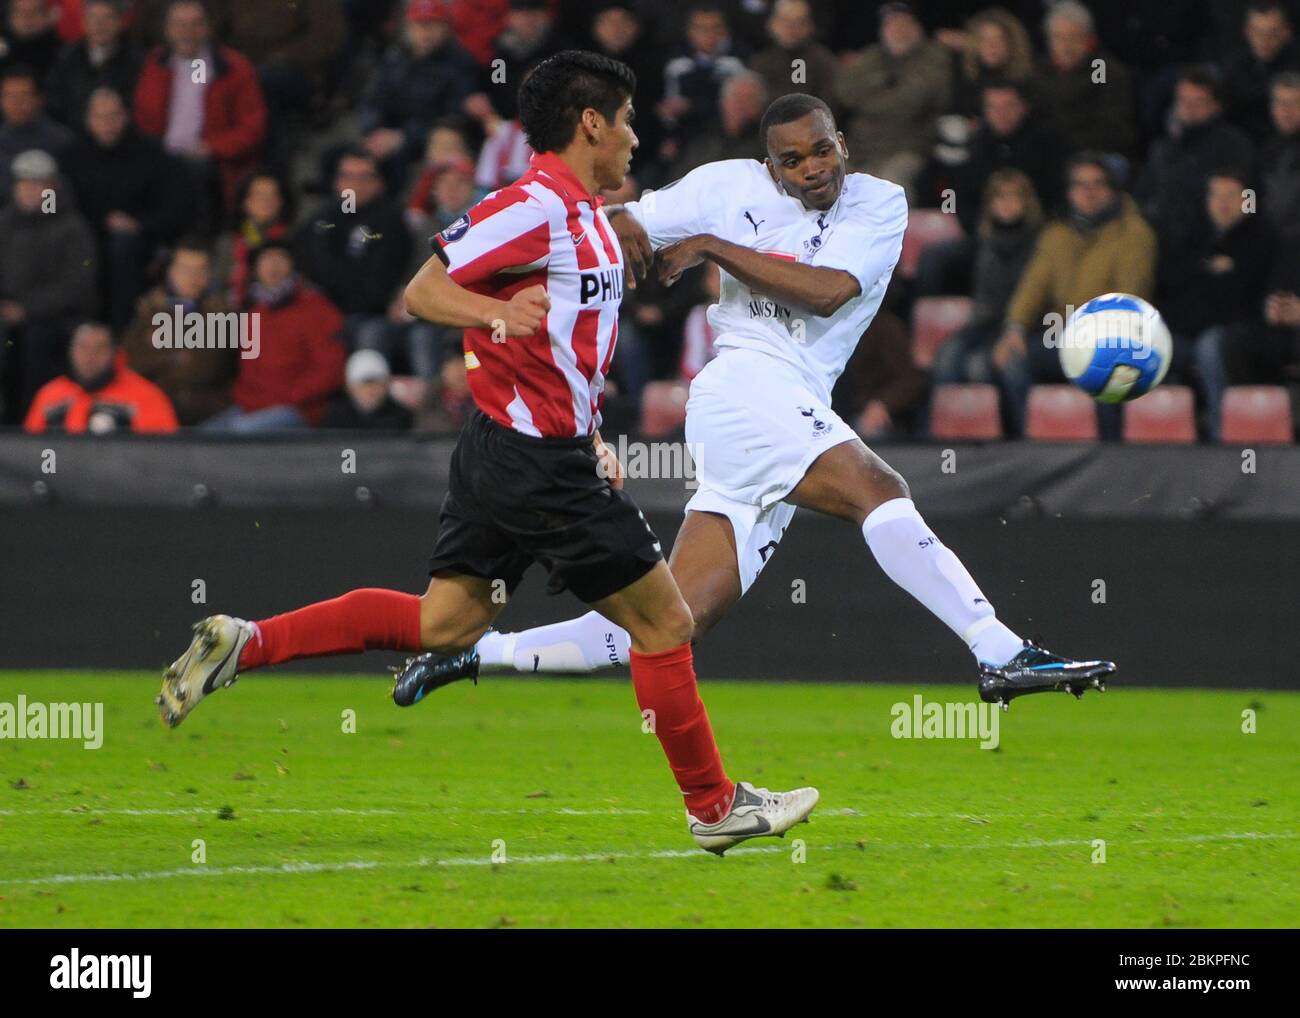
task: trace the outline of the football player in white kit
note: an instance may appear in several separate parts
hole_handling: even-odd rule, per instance
[[[930,530],[912,503],[907,485],[831,408],[831,389],[879,307],[899,256],[908,215],[903,188],[867,174],[846,172],[847,148],[824,101],[795,93],[773,101],[760,123],[769,158],[708,163],[660,190],[647,192],[612,218],[631,273],[643,276],[653,258],[661,279],[670,285],[687,269],[707,259],[717,264],[721,275],[720,300],[707,311],[717,355],[693,380],[686,409],[686,436],[700,481],[671,552],[670,569],[694,615],[697,639],[743,596],[776,549],[798,506],[853,522],[887,575],[914,596],[969,646],[979,667],[981,698],[1005,707],[1014,696],[1039,691],[1100,689],[1115,665],[1106,661],[1072,661],[1022,639],[1003,623],[960,561]],[[579,618],[518,633],[488,633],[473,650],[451,658],[428,654],[408,660],[404,682],[421,676],[428,690],[478,673],[480,665],[528,672],[587,671],[628,661],[628,636],[593,611]]]

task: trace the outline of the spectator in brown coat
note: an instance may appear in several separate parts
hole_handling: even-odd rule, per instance
[[[197,425],[231,406],[231,387],[236,376],[239,358],[239,349],[194,349],[161,346],[153,340],[157,333],[156,316],[181,314],[225,314],[234,310],[222,297],[213,292],[211,258],[202,242],[186,241],[178,245],[171,258],[163,282],[139,299],[135,318],[124,334],[123,344],[130,367],[160,387],[171,400],[180,423],[185,426]]]
[[[794,92],[803,92],[815,95],[834,106],[837,68],[836,59],[829,49],[816,40],[812,6],[809,0],[775,0],[767,29],[772,45],[758,52],[749,62],[749,66],[762,77],[769,100]]]

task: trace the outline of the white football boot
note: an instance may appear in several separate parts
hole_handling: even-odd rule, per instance
[[[765,788],[756,788],[747,782],[736,782],[734,799],[727,816],[715,824],[705,824],[688,813],[688,828],[700,847],[720,855],[733,846],[750,838],[766,836],[783,836],[785,832],[799,822],[805,822],[819,800],[819,791],[812,787],[799,788],[789,792],[772,792]]]
[[[155,701],[160,707],[162,720],[169,727],[176,727],[200,701],[217,689],[232,685],[236,679],[240,653],[255,631],[252,623],[225,615],[213,615],[193,625],[194,636],[187,650],[164,673],[162,689]]]

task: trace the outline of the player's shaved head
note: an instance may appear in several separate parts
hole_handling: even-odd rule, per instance
[[[828,210],[839,197],[847,170],[847,148],[843,135],[836,127],[833,114],[825,102],[810,94],[794,93],[779,98],[769,105],[760,123],[760,132],[767,154],[766,165],[772,177],[789,195],[800,199],[808,209]]]

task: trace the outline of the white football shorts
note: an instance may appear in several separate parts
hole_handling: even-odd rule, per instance
[[[858,436],[813,390],[794,367],[773,356],[749,349],[725,348],[693,379],[686,408],[686,440],[694,460],[699,487],[685,509],[724,514],[733,524],[742,592],[747,591],[777,548],[796,508],[782,500],[796,487],[816,459],[831,448]]]

